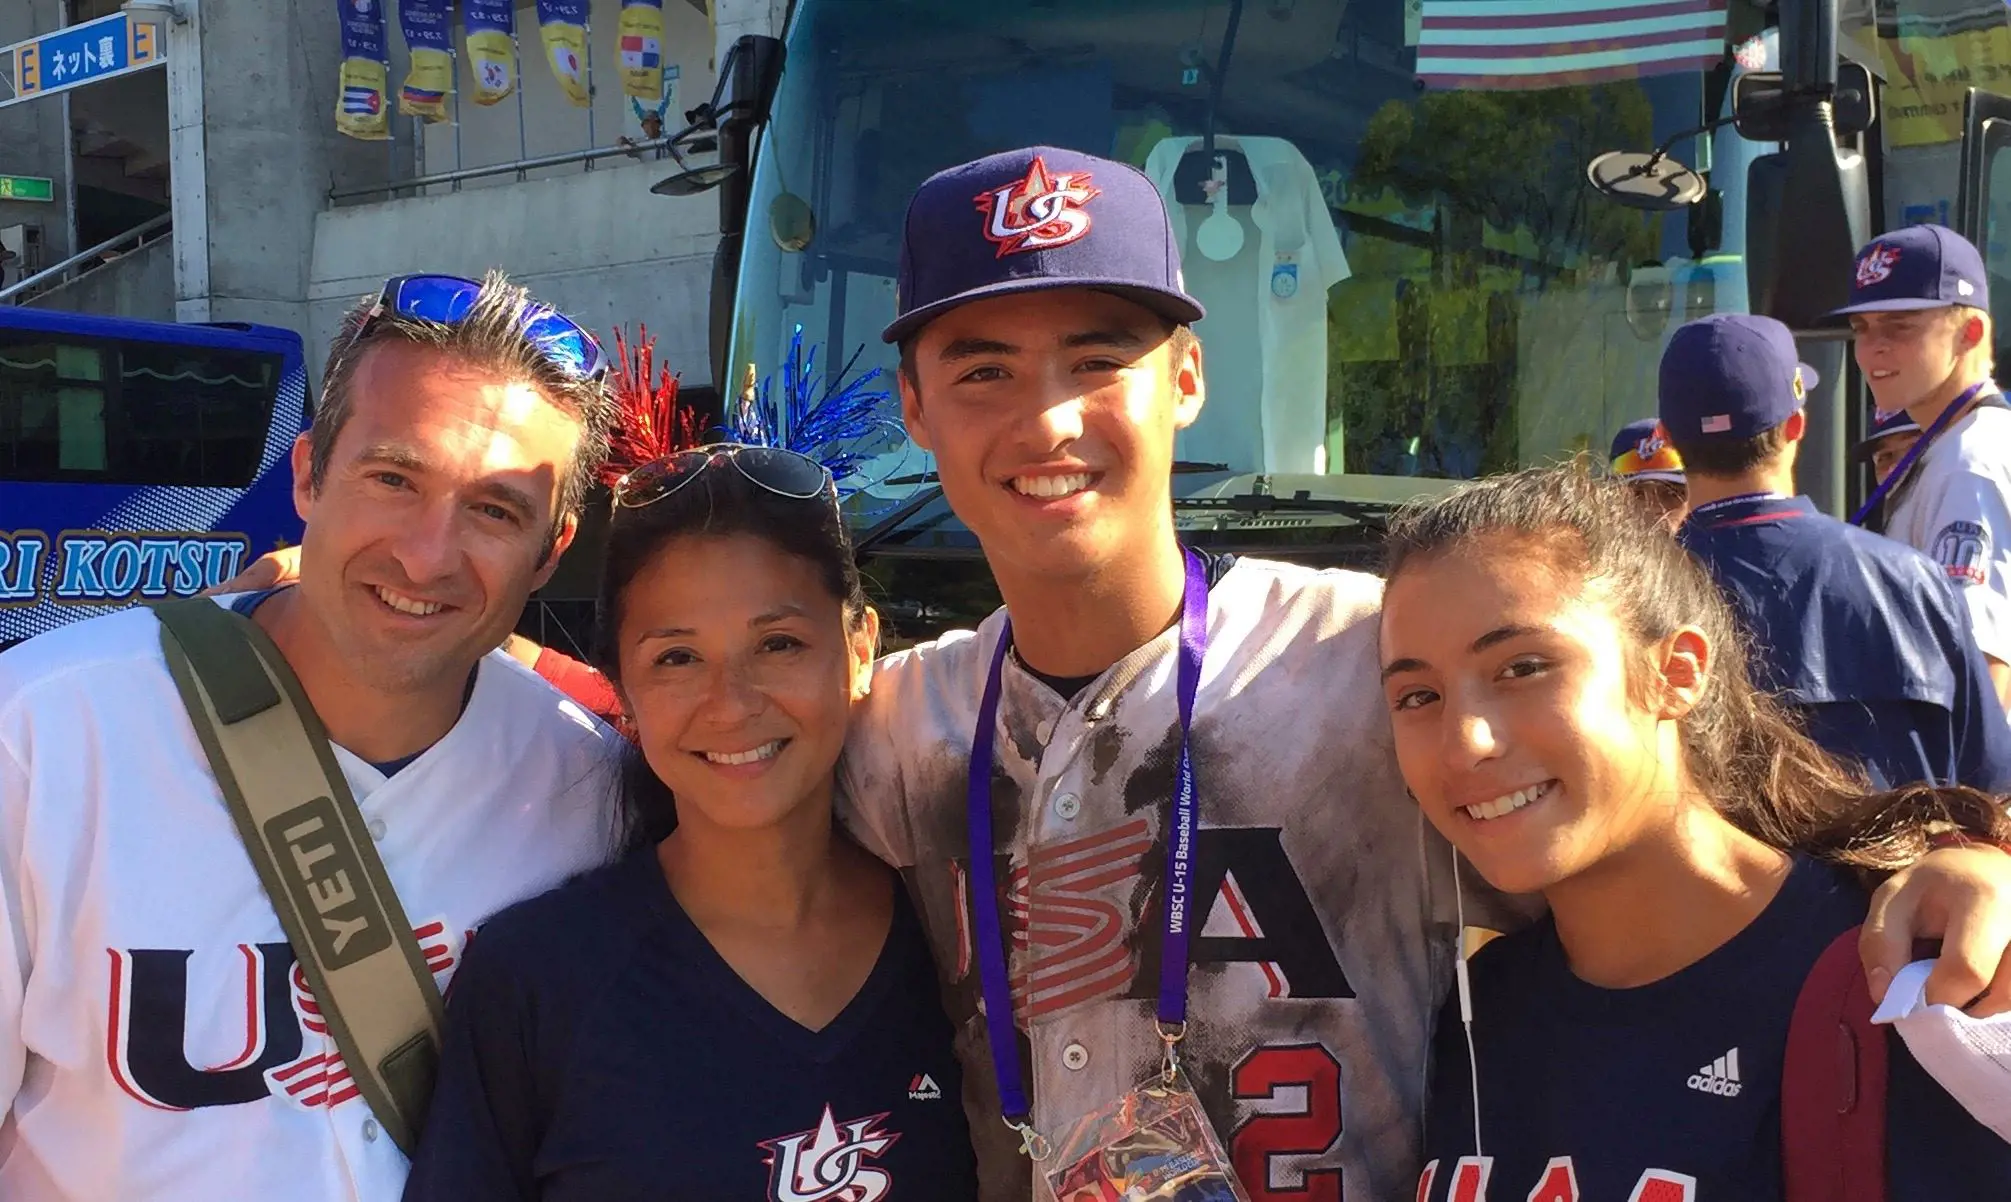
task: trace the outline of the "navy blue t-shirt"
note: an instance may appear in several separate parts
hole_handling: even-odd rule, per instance
[[[1861,764],[1879,789],[1910,783],[1963,784],[1993,792],[2011,791],[2011,734],[1964,607],[1939,567],[1915,549],[1822,515],[1806,497],[1759,496],[1721,501],[1697,510],[1679,531],[1679,539],[1708,569],[1733,603],[1752,638],[1755,676],[1763,686],[1803,714],[1810,736],[1832,754]]]
[[[1418,1202],[1480,1196],[1454,1192],[1459,1174],[1486,1172],[1486,1198],[1562,1202],[1665,1198],[1672,1202],[1781,1202],[1781,1086],[1788,1026],[1803,981],[1829,943],[1864,919],[1869,897],[1845,870],[1800,856],[1773,902],[1744,930],[1704,959],[1662,980],[1630,990],[1591,986],[1570,972],[1552,920],[1492,941],[1470,961],[1482,1145],[1488,1165],[1460,1165],[1474,1153],[1473,1078],[1455,999],[1439,1017],[1426,1143],[1428,1163]],[[1969,1116],[1908,1055],[1901,1040],[1888,1033],[1888,1198],[1894,1202],[1975,1197],[1979,1184],[2011,1182],[2011,1147]]]
[[[594,1202],[652,1199],[700,1202],[812,1197],[959,1202],[976,1196],[974,1159],[961,1102],[961,1079],[926,942],[905,895],[897,894],[895,917],[879,961],[854,1000],[823,1030],[812,1032],[777,1011],[730,969],[675,901],[650,848],[492,918],[473,939],[452,988],[439,1084],[404,1197],[409,1202],[499,1202],[506,1199]]]

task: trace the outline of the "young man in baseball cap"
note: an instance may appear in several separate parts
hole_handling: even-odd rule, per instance
[[[1921,428],[1904,409],[1895,411],[1875,410],[1871,427],[1854,452],[1856,459],[1870,462],[1875,482],[1881,483],[1890,475],[1904,456],[1920,438]]]
[[[1620,481],[1672,530],[1681,524],[1687,511],[1684,468],[1680,456],[1664,435],[1656,418],[1648,418],[1628,423],[1615,434],[1609,453],[1608,470],[1613,477]]]
[[[1131,167],[1071,151],[1037,146],[950,168],[922,184],[908,211],[890,342],[900,344],[903,413],[912,438],[932,452],[947,500],[979,539],[1007,605],[979,626],[882,660],[842,762],[849,825],[870,849],[904,870],[935,949],[963,1059],[985,1200],[1048,1196],[1047,1173],[1069,1167],[1064,1134],[1178,1060],[1250,1196],[1409,1197],[1416,1187],[1431,1024],[1452,980],[1460,913],[1450,852],[1404,795],[1383,710],[1375,624],[1380,583],[1366,574],[1184,552],[1171,521],[1172,445],[1204,403],[1201,350],[1188,327],[1203,310],[1184,290],[1166,213],[1152,183]],[[1517,915],[1468,880],[1465,921],[1505,928]],[[1972,848],[1949,871],[2011,876],[2011,860]],[[1972,954],[1979,979],[1996,970],[2002,947]],[[1905,962],[1904,934],[1879,961]],[[1915,868],[1909,899],[1935,872]],[[1955,982],[1964,1002],[1983,984]]]
[[[1802,713],[1810,735],[1833,754],[1862,765],[1880,789],[1913,783],[1964,784],[1994,792],[2011,789],[2011,736],[1963,610],[1931,561],[1912,549],[1831,518],[1795,491],[1794,462],[1808,423],[1803,405],[1816,373],[1798,361],[1793,335],[1782,323],[1759,315],[1721,314],[1683,325],[1672,336],[1659,368],[1660,423],[1687,466],[1690,513],[1677,538],[1710,569],[1754,636],[1752,649],[1757,680]]]
[[[1923,431],[1917,444],[1878,488],[1860,516],[1884,515],[1883,532],[1923,551],[1939,563],[1970,609],[1976,640],[1989,660],[1992,679],[2000,698],[2011,697],[2011,411],[1992,379],[1993,332],[1984,262],[1976,247],[1952,230],[1937,225],[1919,225],[1883,234],[1858,252],[1848,304],[1835,312],[1850,319],[1857,361],[1881,410],[1906,412]]]

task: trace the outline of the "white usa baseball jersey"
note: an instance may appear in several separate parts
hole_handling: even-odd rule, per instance
[[[1404,793],[1383,708],[1375,623],[1381,583],[1368,575],[1241,559],[1210,589],[1207,647],[1194,714],[1192,750],[1200,812],[1194,893],[1202,923],[1191,942],[1189,1025],[1182,1057],[1252,1199],[1406,1197],[1417,1176],[1432,1021],[1452,978],[1456,925],[1449,851]],[[1034,1126],[1049,1134],[1140,1083],[1161,1062],[1155,1020],[1162,834],[1180,737],[1175,699],[1176,633],[1169,629],[1067,701],[1008,657],[1002,680],[993,801],[1015,1017],[1024,1031]],[[843,761],[849,822],[868,847],[905,871],[935,951],[964,1069],[984,1200],[1026,1199],[1033,1177],[1016,1135],[1003,1125],[981,1012],[968,897],[967,766],[983,683],[1003,622],[996,613],[974,634],[959,633],[883,660]],[[1473,880],[1466,899],[1469,922],[1520,925]]]
[[[1992,396],[1946,428],[1917,460],[1894,508],[1885,533],[1924,552],[1940,566],[1969,608],[1978,647],[1992,659],[2011,664],[2011,410],[2001,396]]]
[[[231,1197],[276,1202],[395,1202],[409,1166],[354,1090],[245,850],[166,668],[152,614],[136,609],[72,625],[0,653],[0,1110],[0,1196],[12,1202],[210,1202]],[[442,740],[390,777],[339,747],[334,751],[438,981],[450,977],[468,932],[495,911],[607,858],[616,735],[505,655],[485,657],[461,718]]]

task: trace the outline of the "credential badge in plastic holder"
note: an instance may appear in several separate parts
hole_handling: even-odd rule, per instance
[[[1169,1063],[1170,1072],[1158,1074],[1109,1105],[1082,1118],[1052,1141],[1052,1154],[1037,1167],[1054,1202],[1249,1202],[1199,1101],[1182,1073]]]

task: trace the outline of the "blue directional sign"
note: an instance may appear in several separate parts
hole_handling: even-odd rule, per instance
[[[158,26],[131,20],[122,12],[0,48],[0,67],[11,67],[12,98],[0,98],[0,107],[60,92],[164,64],[166,51],[160,43]]]

